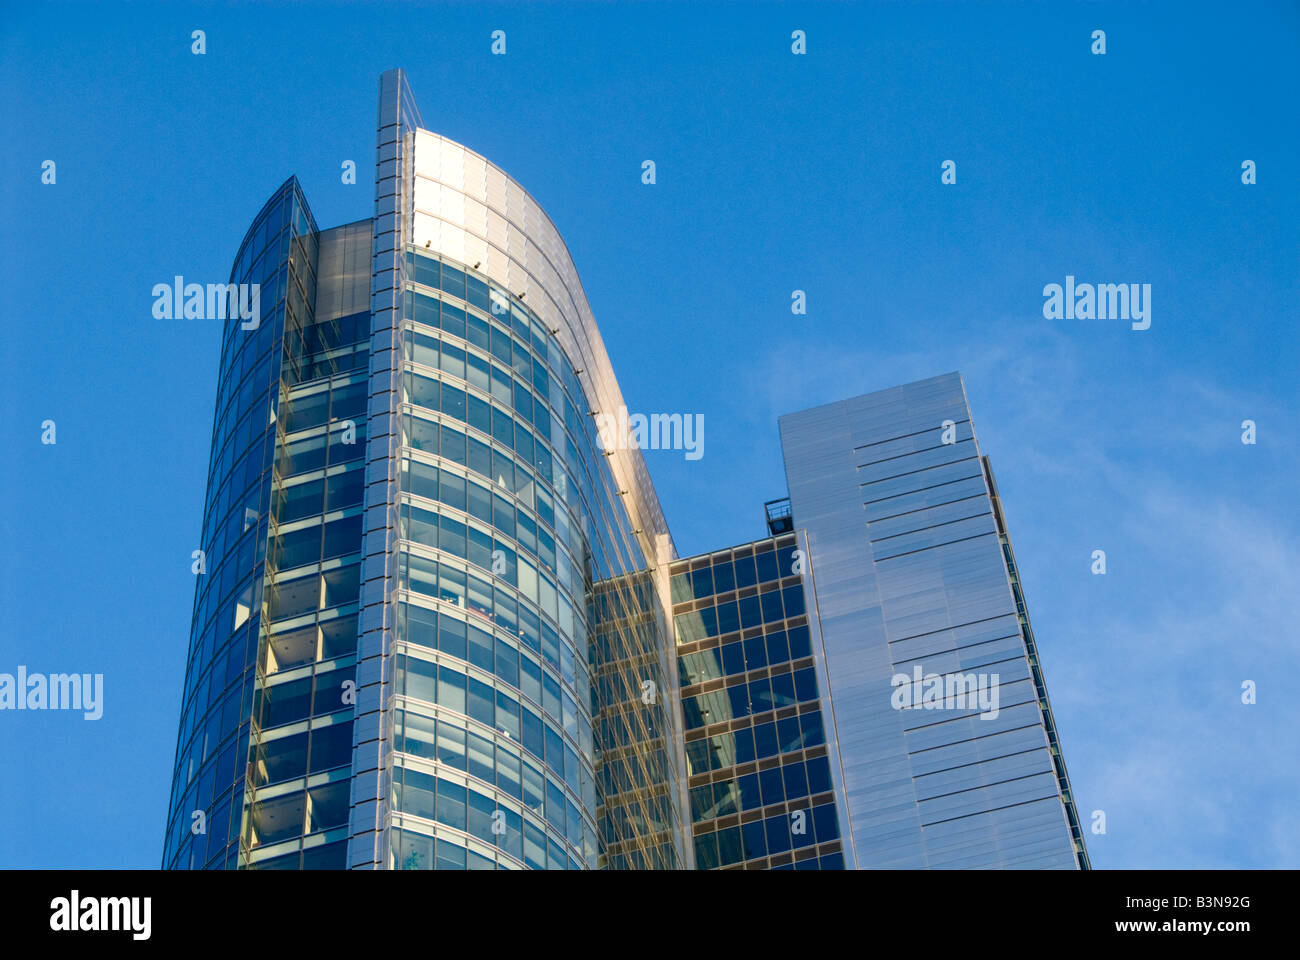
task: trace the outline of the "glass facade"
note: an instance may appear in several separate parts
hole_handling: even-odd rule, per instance
[[[675,866],[665,785],[669,768],[662,706],[639,702],[644,681],[669,690],[653,656],[631,656],[661,642],[647,567],[597,445],[591,417],[577,413],[590,406],[570,361],[540,320],[496,284],[459,263],[407,250],[404,300],[397,618],[390,867],[417,868],[461,863],[487,868],[592,868],[606,866]]]
[[[827,726],[822,713],[796,538],[788,535],[673,563],[671,570],[672,599],[684,721],[696,866],[700,869],[844,869],[844,864],[827,747]]]
[[[425,129],[402,72],[380,77],[373,217],[321,231],[293,177],[265,202],[239,248],[229,282],[260,285],[260,315],[225,321],[191,636],[162,864],[177,869],[828,869],[875,866],[1086,866],[1086,855],[993,478],[978,450],[957,375],[781,418],[790,496],[764,504],[770,539],[679,560],[640,449],[599,442],[597,417],[626,407],[574,266],[554,225],[527,191],[482,157]],[[988,666],[1001,673],[1002,721],[985,727],[967,715],[941,721],[889,709],[889,673],[921,664],[942,671]],[[953,442],[935,440],[939,416],[954,427]]]
[[[622,400],[571,264],[551,223],[519,186],[461,147],[420,129],[418,112],[400,71],[381,78],[375,218],[319,232],[295,179],[287,182],[258,214],[236,260],[231,282],[262,281],[265,320],[252,332],[233,322],[226,331],[204,538],[208,567],[200,577],[163,865],[178,868],[672,868],[691,864],[684,824],[685,791],[663,559],[673,548],[639,451],[609,456],[598,447],[593,414]],[[497,218],[477,232],[490,264],[481,271],[446,252],[466,247],[469,230],[453,235],[445,217],[475,194],[443,166],[450,152],[493,173],[476,200]],[[424,236],[431,216],[440,225],[439,246]],[[462,195],[446,196],[452,178]]]
[[[229,283],[261,285],[257,319],[229,318],[224,332],[208,488],[191,639],[164,858],[166,867],[221,868],[245,865],[262,844],[297,843],[305,833],[346,811],[346,792],[329,788],[329,771],[349,764],[350,732],[346,708],[332,692],[347,675],[356,632],[346,621],[346,602],[356,605],[356,568],[346,564],[359,545],[355,483],[345,478],[347,463],[364,444],[364,429],[351,445],[342,445],[337,419],[355,414],[363,373],[332,378],[341,341],[338,323],[315,323],[316,263],[320,236],[296,180],[291,178],[267,201],[242,242]],[[330,608],[318,611],[317,596],[323,592]],[[364,331],[369,324],[361,317],[349,329]]]
[[[592,556],[590,497],[595,497],[586,435],[571,397],[581,394],[571,367],[540,323],[498,286],[460,265],[408,250],[403,334],[399,590],[393,792],[393,863],[403,867],[432,866],[443,861],[505,867],[596,867],[597,857],[592,684],[588,653],[590,630],[585,598],[607,559]]]

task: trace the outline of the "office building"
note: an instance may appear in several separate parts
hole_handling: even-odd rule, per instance
[[[640,449],[601,443],[596,417],[626,407],[574,265],[550,218],[521,186],[483,157],[424,128],[403,73],[381,76],[372,217],[322,230],[294,177],[269,197],[237,249],[229,284],[258,284],[257,315],[225,321],[198,573],[163,865],[183,869],[643,869],[1064,864],[1070,836],[1058,850],[1047,812],[1074,817],[1026,618],[1020,629],[1018,587],[993,488],[961,500],[985,509],[988,542],[975,559],[980,584],[966,588],[962,548],[936,544],[933,565],[914,574],[921,597],[899,602],[900,574],[918,564],[875,555],[877,522],[915,539],[950,522],[926,486],[890,493],[928,525],[911,530],[862,493],[877,460],[852,465],[857,449],[907,447],[891,430],[960,404],[862,406],[783,418],[790,500],[770,509],[768,539],[685,560],[679,559]],[[877,717],[876,667],[999,665],[1018,698],[1013,727],[918,733],[903,716]],[[856,500],[857,540],[838,527],[846,498]],[[1007,605],[995,600],[993,560],[1002,557]],[[908,813],[902,796],[923,781]]]

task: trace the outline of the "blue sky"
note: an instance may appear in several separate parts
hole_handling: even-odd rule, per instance
[[[761,537],[761,502],[785,494],[777,415],[956,369],[963,372],[981,444],[995,467],[1080,811],[1105,810],[1108,833],[1088,838],[1095,867],[1300,867],[1300,706],[1284,685],[1300,677],[1296,423],[1300,273],[1297,108],[1300,12],[1284,3],[733,5],[208,5],[5,5],[0,17],[2,236],[7,322],[0,358],[3,439],[0,670],[103,672],[106,714],[94,723],[56,712],[0,714],[0,865],[154,867],[159,863],[193,589],[190,560],[200,528],[219,348],[217,322],[153,320],[151,287],[176,275],[223,280],[248,222],[287,175],[296,173],[322,226],[370,216],[377,76],[393,66],[407,70],[427,125],[502,165],[544,205],[569,244],[630,409],[704,414],[705,457],[646,454],[682,555]],[[1065,280],[1152,284],[1152,328],[1138,332],[1121,320],[1044,320],[1042,288]],[[356,160],[361,185],[341,184],[340,164]],[[791,315],[792,290],[807,291],[808,315]],[[206,30],[207,54],[190,54],[191,30]],[[489,54],[494,29],[507,31],[507,55]],[[791,55],[792,30],[807,31],[807,55]],[[1107,551],[1107,575],[1089,573],[1094,549]],[[1241,444],[1242,420],[1257,421],[1258,443]],[[1106,30],[1106,55],[1090,53],[1092,30]],[[956,161],[957,184],[940,184],[941,163]],[[43,420],[56,421],[57,444],[40,443]],[[1242,681],[1258,684],[1257,704],[1241,704]],[[1256,162],[1258,183],[1241,184],[1242,161]],[[41,162],[53,159],[58,182],[41,184]],[[645,159],[657,163],[656,185],[639,180]]]

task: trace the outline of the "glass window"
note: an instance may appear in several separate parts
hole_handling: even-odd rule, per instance
[[[325,506],[327,510],[335,510],[362,503],[364,496],[364,470],[351,469],[334,475],[326,479],[326,501]]]
[[[802,734],[802,745],[806,748],[817,746],[826,742],[820,712],[812,712],[803,715],[799,718]]]
[[[282,488],[279,503],[277,507],[277,517],[280,523],[285,523],[322,513],[324,481],[319,479],[306,483]]]
[[[447,667],[438,667],[438,689],[437,704],[460,713],[466,713],[466,679],[464,675]]]
[[[491,500],[491,495],[487,488],[473,481],[467,481],[467,511],[473,516],[490,524],[492,519]]]
[[[444,341],[440,344],[440,369],[451,376],[462,380],[466,379],[466,352],[461,348],[451,343]]]
[[[491,687],[471,676],[468,681],[468,690],[469,716],[489,727],[495,727],[493,691]],[[491,646],[488,650],[489,659],[491,656]]]
[[[436,870],[466,870],[466,851],[464,847],[448,840],[438,839],[436,843]]]
[[[466,527],[464,523],[447,514],[442,514],[439,518],[439,532],[438,547],[442,550],[463,559],[467,557]]]
[[[796,696],[799,702],[805,702],[817,699],[817,686],[814,668],[807,667],[794,672]]]
[[[467,353],[466,360],[468,369],[466,379],[473,386],[485,391],[490,390],[490,383],[489,364],[487,360],[471,351]]]
[[[408,373],[406,377],[406,401],[435,412],[439,410],[439,381],[419,375]]]
[[[437,760],[441,763],[460,771],[466,771],[466,747],[465,732],[463,728],[447,721],[440,721],[437,725]]]
[[[462,466],[466,465],[466,442],[464,433],[460,430],[443,423],[441,431],[441,439],[439,450],[442,457]]]
[[[491,431],[491,409],[489,403],[470,392],[467,402],[468,418],[467,422],[473,427],[488,435]]]
[[[518,701],[505,690],[496,690],[496,726],[516,741],[521,739],[521,731]]]
[[[399,711],[398,749],[412,755],[432,760],[437,758],[436,750],[435,723],[433,719],[409,712]]]
[[[466,830],[466,790],[465,786],[440,778],[437,782],[437,820],[450,827],[462,831]]]
[[[736,587],[741,588],[754,585],[758,582],[753,557],[736,557],[733,562],[735,575]]]
[[[797,660],[812,655],[810,633],[807,625],[797,626],[787,631],[791,660]]]
[[[790,659],[785,631],[777,631],[766,635],[765,640],[768,663],[773,664],[783,663]]]
[[[495,783],[494,747],[492,741],[472,732],[467,732],[468,773],[488,783]]]
[[[491,450],[489,446],[473,436],[469,436],[468,465],[469,469],[475,473],[491,480]]]
[[[691,572],[690,576],[694,598],[699,599],[711,596],[714,592],[711,568],[706,566]]]
[[[492,673],[494,662],[494,641],[492,635],[477,627],[469,626],[469,662],[478,667]]]
[[[444,301],[441,306],[441,328],[452,335],[463,339],[465,335],[465,314],[464,310]],[[447,269],[444,264],[444,271]],[[444,283],[446,279],[444,275]]]
[[[441,393],[441,411],[445,414],[453,417],[462,422],[466,420],[466,394],[464,390],[447,383],[443,383]]]
[[[308,733],[303,733],[267,741],[259,748],[257,760],[256,777],[258,785],[271,784],[293,779],[303,776],[307,769],[307,761]]]
[[[461,659],[466,659],[466,623],[454,617],[444,615],[439,618],[439,630],[438,649],[451,656]]]
[[[766,623],[778,622],[784,619],[782,608],[781,595],[780,590],[768,590],[759,595],[760,602],[762,621]]]
[[[466,339],[471,343],[486,350],[489,346],[488,322],[472,313],[467,313],[466,319],[467,323]],[[486,306],[486,289],[484,289],[483,297],[485,302],[481,306]]]

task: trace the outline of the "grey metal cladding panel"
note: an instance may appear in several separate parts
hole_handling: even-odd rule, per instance
[[[876,565],[879,593],[890,640],[901,639],[965,623],[1013,614],[1015,606],[1005,574],[990,563],[1000,546],[995,536],[986,535],[976,539],[947,544],[939,549],[885,560]],[[911,615],[907,604],[899,603],[895,612],[895,602],[926,589],[933,589],[935,576],[940,576],[949,607],[935,615]]]
[[[980,672],[998,692],[1003,704],[1011,702],[1004,697],[1019,692],[1008,689],[1011,684],[1033,680],[1026,658],[1013,650],[1009,656],[1005,652],[1002,657],[984,664],[988,669]],[[906,667],[895,664],[900,673],[911,674],[919,667],[923,676],[935,675],[943,679],[972,676],[972,672],[965,670],[956,661],[959,652],[955,651],[909,662]]]
[[[977,494],[955,502],[921,508],[867,524],[868,537],[875,543],[893,537],[980,516],[992,516],[991,503],[987,497]]]
[[[980,832],[990,836],[996,835],[1013,842],[1016,838],[1033,838],[1041,834],[1043,828],[1063,820],[1063,813],[1060,802],[1055,797],[1014,806],[989,811],[964,818],[955,818],[927,825],[924,829],[927,842],[933,844],[935,850],[950,850],[958,846],[971,847]]]
[[[954,626],[930,633],[901,638],[891,641],[892,658],[898,663],[924,656],[931,653],[977,646],[1010,636],[1020,637],[1019,621],[1013,612],[999,617]]]
[[[955,768],[964,765],[1030,751],[1041,752],[1048,742],[1040,726],[1035,724],[989,735],[960,741],[912,753],[911,758],[912,773],[918,779],[936,771]]]
[[[858,481],[863,484],[914,474],[929,468],[966,459],[978,453],[973,437],[948,444],[935,444],[929,447],[889,458],[869,462],[860,460],[856,466]]]
[[[1059,832],[1065,820],[1062,804],[1058,798],[1051,797],[1000,808],[966,818],[957,818],[929,825],[924,830],[928,843],[932,842],[937,849],[952,849],[959,845],[973,846],[974,834],[971,829],[977,822],[983,822],[985,830],[1004,845],[1002,857],[1026,855],[1039,856],[1042,850],[1050,848],[1048,841]],[[1054,842],[1068,850],[1069,844],[1060,844],[1059,835]],[[1006,849],[1019,846],[1020,850]]]
[[[1016,661],[1008,661],[995,665],[993,670],[980,679],[985,683],[984,694],[997,698],[987,711],[973,703],[966,706],[952,698],[944,699],[942,707],[913,707],[897,711],[901,716],[904,727],[909,733],[928,727],[942,727],[958,724],[968,716],[988,717],[983,723],[992,722],[997,712],[1036,700],[1036,692],[1025,661],[1020,657],[1018,667]],[[945,674],[923,667],[925,674],[933,673],[945,679],[956,674]],[[971,674],[961,674],[969,679]],[[975,697],[972,689],[970,697]]]
[[[916,665],[922,665],[926,672],[946,673],[958,671],[968,671],[976,667],[991,667],[1006,661],[1017,660],[1028,670],[1023,644],[1019,636],[1001,638],[971,647],[964,647],[930,652],[922,656],[895,660],[895,668],[906,674]],[[892,648],[896,658],[899,654],[900,644],[895,644]]]
[[[972,454],[965,459],[920,470],[903,476],[877,480],[860,484],[861,503],[873,506],[881,501],[927,488],[936,487],[956,481],[982,476],[982,469],[978,458]]]
[[[924,734],[926,747],[964,740],[972,736],[980,736],[983,732],[979,727],[989,727],[989,732],[994,732],[991,726],[1003,712],[1034,702],[1034,688],[1031,680],[1018,680],[997,685],[997,716],[991,709],[987,713],[975,706],[965,709],[910,709],[900,711],[908,738],[909,749],[915,749],[914,738]],[[973,719],[978,727],[973,733],[967,723]]]
[[[1038,774],[1054,774],[1050,758],[1044,751],[1036,750],[1029,753],[1008,756],[919,776],[915,779],[915,791],[918,800],[922,801],[979,787],[1019,779]]]
[[[868,502],[863,501],[863,510],[869,524],[921,509],[962,501],[974,497],[988,498],[982,474],[922,489]]]
[[[910,730],[906,735],[907,748],[911,754],[949,744],[998,734],[1011,730],[1032,725],[1041,725],[1040,713],[1035,703],[1002,707],[997,717],[988,719],[967,717],[950,724],[931,726]]]
[[[782,417],[779,422],[793,515],[809,538],[817,608],[828,677],[823,706],[832,706],[851,838],[858,867],[987,866],[1034,862],[1070,866],[1072,855],[1052,765],[960,378],[945,376]],[[997,673],[998,716],[989,720],[978,711],[894,710],[892,675],[916,666],[924,673]],[[940,444],[943,420],[956,422],[958,444]]]
[[[1049,798],[928,826],[924,830],[929,866],[942,869],[1073,868],[1073,857],[1069,843],[1061,843],[1061,831],[1064,818],[1059,801]]]
[[[855,456],[859,466],[885,461],[912,453],[939,447],[943,444],[945,429],[941,420],[938,424],[913,434],[908,434],[862,444],[855,448]],[[953,420],[952,433],[957,441],[967,440],[973,437],[973,425],[969,419]]]
[[[1037,800],[1056,797],[1058,789],[1054,773],[1044,772],[1023,778],[976,788],[947,796],[920,801],[918,805],[923,825],[970,815]]]
[[[843,401],[852,426],[851,437],[855,447],[930,430],[948,420],[956,422],[971,419],[959,377],[946,383],[885,391]]]
[[[873,540],[873,555],[878,562],[923,550],[944,546],[983,535],[996,533],[996,526],[991,512],[985,514],[943,524],[910,533],[901,534],[881,540]]]

